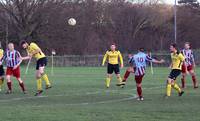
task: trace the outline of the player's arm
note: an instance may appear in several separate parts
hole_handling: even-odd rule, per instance
[[[122,54],[119,52],[119,56],[121,67],[122,69],[124,67]]]
[[[146,59],[147,61],[159,64],[161,64],[165,62],[163,59],[159,60],[153,58],[148,55],[147,54]]]
[[[27,50],[27,56],[23,57],[21,57],[21,60],[29,60],[33,57],[31,55]]]
[[[103,66],[104,66],[108,56],[107,51],[103,58],[102,65]]]
[[[193,65],[194,69],[196,66],[196,65],[193,52],[191,54],[191,58]]]
[[[1,66],[3,62],[7,57],[7,56],[6,52],[5,52],[0,60],[0,64]]]
[[[19,60],[20,60],[18,64],[17,65],[13,67],[13,71],[14,70],[18,67],[19,67],[22,62],[22,58],[20,53],[18,52],[17,51],[17,55],[16,55]]]

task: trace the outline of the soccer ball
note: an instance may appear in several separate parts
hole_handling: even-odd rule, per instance
[[[76,24],[76,20],[74,18],[70,18],[68,21],[68,24],[72,26],[75,26]]]

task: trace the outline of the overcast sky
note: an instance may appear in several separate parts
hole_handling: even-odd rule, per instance
[[[165,0],[166,2],[166,3],[170,4],[174,4],[174,1],[176,0]],[[200,3],[200,0],[198,0],[199,1]],[[177,1],[178,1],[179,0],[177,0]]]

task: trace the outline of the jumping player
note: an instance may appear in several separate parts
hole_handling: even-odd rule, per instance
[[[33,57],[37,59],[36,70],[37,87],[37,91],[35,95],[35,96],[39,96],[43,91],[42,86],[42,81],[43,79],[46,83],[46,89],[52,88],[51,87],[51,85],[47,75],[45,72],[45,67],[47,64],[47,59],[45,55],[36,43],[33,43],[33,42],[29,44],[25,41],[22,41],[21,44],[22,47],[27,50],[28,56],[22,58],[23,60],[27,60],[32,58]]]
[[[20,76],[20,66],[21,62],[22,62],[20,53],[16,50],[14,49],[14,45],[13,43],[9,43],[8,45],[8,49],[4,54],[3,58],[1,60],[1,65],[3,61],[5,61],[7,66],[6,73],[6,77],[8,89],[9,90],[5,93],[7,94],[11,94],[12,92],[12,85],[11,76],[13,75],[17,79],[22,90],[25,95],[26,93],[26,92],[24,84]]]
[[[176,78],[181,74],[181,70],[183,62],[185,59],[183,55],[183,54],[178,51],[177,46],[176,44],[172,44],[170,45],[171,57],[172,61],[171,66],[171,70],[172,68],[171,72],[168,77],[167,82],[166,94],[166,98],[170,97],[171,95],[171,88],[173,88],[178,92],[179,96],[182,96],[184,93],[185,92],[181,90],[181,89],[176,82]]]
[[[104,66],[107,59],[108,59],[107,71],[106,86],[108,89],[110,86],[110,82],[112,77],[112,73],[115,72],[116,76],[117,76],[118,82],[117,86],[121,86],[122,84],[122,80],[120,76],[120,74],[119,61],[117,60],[120,60],[121,68],[123,68],[123,59],[121,54],[120,51],[116,50],[116,46],[117,45],[113,44],[110,46],[110,50],[105,53],[107,54],[105,54],[103,59],[102,66]]]
[[[130,58],[129,62],[133,64],[131,65],[134,65],[135,70],[134,74],[135,72],[135,78],[137,89],[138,96],[138,100],[140,101],[144,100],[142,93],[142,81],[145,74],[145,70],[147,65],[146,62],[149,61],[154,63],[158,63],[159,64],[164,63],[164,60],[163,59],[159,61],[159,60],[154,59],[149,56],[148,54],[144,53],[144,49],[142,48],[140,48],[137,54],[136,54],[132,57]]]
[[[184,49],[182,51],[183,56],[184,54],[185,60],[182,67],[182,80],[181,78],[182,84],[182,88],[185,88],[185,85],[187,72],[189,72],[190,76],[191,75],[193,83],[193,87],[196,88],[198,88],[198,84],[196,76],[194,69],[195,68],[195,64],[193,52],[190,47],[190,43],[188,42],[186,42],[184,46]]]

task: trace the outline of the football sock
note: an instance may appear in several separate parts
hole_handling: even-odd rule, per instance
[[[37,81],[37,90],[40,91],[42,90],[42,81],[43,80],[39,79]]]
[[[11,82],[7,82],[8,90],[12,91],[12,83]]]
[[[142,88],[138,86],[137,88],[137,92],[139,97],[142,97]]]
[[[47,86],[50,86],[51,85],[47,75],[48,74],[44,74],[42,77],[42,78],[45,82]]]
[[[175,83],[173,86],[173,87],[178,93],[182,93],[180,92],[182,91],[178,85],[178,84]]]
[[[192,76],[193,84],[195,88],[197,85],[196,76]]]
[[[106,87],[110,87],[110,84],[111,78],[106,78]]]
[[[171,96],[171,86],[172,88],[171,84],[167,84],[166,93],[167,96]]]
[[[20,85],[20,86],[23,92],[25,91],[25,87],[23,82],[18,84]]]
[[[182,88],[185,88],[185,78],[183,78],[185,77],[181,78],[182,86]]]
[[[126,82],[127,78],[129,77],[130,73],[129,71],[125,71],[127,72],[125,73],[123,81]]]
[[[119,85],[122,81],[122,78],[121,77],[117,77],[117,78]]]

